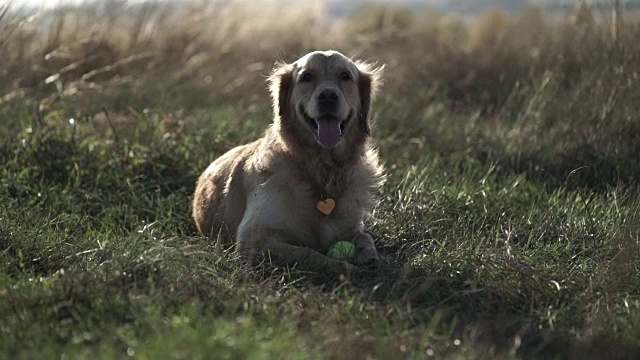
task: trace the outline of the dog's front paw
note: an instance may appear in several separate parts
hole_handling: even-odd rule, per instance
[[[381,265],[384,261],[384,257],[378,253],[377,249],[375,248],[374,241],[370,234],[362,232],[358,234],[354,237],[353,242],[355,246],[355,254],[354,263],[358,266],[373,267],[377,267]]]
[[[356,256],[354,262],[357,266],[372,267],[377,267],[381,265],[384,261],[384,257],[379,254],[375,249],[371,250],[372,249],[363,249],[360,253],[356,252]]]

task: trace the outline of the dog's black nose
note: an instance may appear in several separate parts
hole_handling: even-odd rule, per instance
[[[331,89],[323,89],[318,96],[318,104],[320,113],[324,114],[327,113],[333,114],[336,113],[338,105],[338,94],[335,90]]]

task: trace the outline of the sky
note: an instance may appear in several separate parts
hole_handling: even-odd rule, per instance
[[[61,0],[0,0],[0,5],[11,4],[18,7],[23,5],[36,6],[50,8],[55,7]],[[83,1],[78,0],[65,0],[61,2],[72,3],[79,3]]]
[[[64,4],[79,4],[87,1],[84,0],[0,0],[0,5],[11,3],[13,7],[14,6],[23,6],[21,5],[36,6],[46,8],[52,8],[56,6],[61,3]],[[140,0],[126,0],[133,2],[138,1],[142,1]]]
[[[493,4],[504,4],[504,0],[415,0],[375,0],[371,2],[379,2],[403,4],[409,4],[431,5],[437,8],[441,8],[447,10],[448,2],[457,3],[456,8],[463,8],[465,4],[470,5],[479,3],[483,3],[482,8],[489,7]],[[0,5],[11,3],[14,7],[33,6],[44,8],[52,8],[59,4],[77,4],[87,2],[87,0],[0,0]],[[573,3],[576,0],[528,0],[532,3],[550,5],[564,5]],[[590,0],[590,2],[597,3],[602,3],[611,2],[611,0]],[[278,1],[276,0],[239,0],[249,2],[254,1],[261,2]],[[329,3],[334,3],[338,4],[342,1],[344,5],[345,0],[328,0]],[[130,2],[155,1],[157,0],[122,0]],[[367,0],[359,0],[358,3],[367,2]],[[297,0],[288,0],[292,2]],[[352,0],[346,0],[347,3]],[[627,0],[623,2],[628,2],[631,0]],[[218,1],[216,0],[208,0],[211,1]]]
[[[0,0],[0,4],[5,4],[10,3],[16,6],[24,5],[25,4],[42,6],[49,7],[53,7],[60,1],[56,0]],[[79,1],[67,1],[72,3],[75,2],[81,2]]]
[[[45,7],[55,7],[58,3],[71,4],[76,4],[84,2],[86,0],[0,0],[0,4],[12,3],[15,5],[25,5],[23,4],[35,5]],[[534,0],[531,2],[548,3],[566,3],[574,0]],[[448,0],[422,0],[426,4],[437,4],[442,3]],[[399,0],[384,0],[379,2],[393,2],[402,3],[407,1]],[[130,1],[143,1],[141,0],[127,0]],[[260,0],[263,1],[270,1],[268,0]]]

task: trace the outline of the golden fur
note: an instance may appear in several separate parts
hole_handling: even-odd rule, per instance
[[[246,145],[236,147],[213,162],[199,178],[194,196],[193,217],[200,232],[209,236],[221,235],[235,239],[236,251],[251,258],[260,251],[274,260],[290,264],[296,263],[315,271],[333,272],[340,271],[346,265],[322,255],[336,242],[343,240],[353,241],[356,246],[356,264],[377,264],[380,260],[371,236],[365,231],[363,222],[373,208],[373,196],[381,182],[382,169],[378,162],[377,153],[369,146],[371,101],[379,86],[382,68],[375,68],[363,62],[354,62],[336,51],[316,51],[308,54],[291,64],[277,64],[269,79],[275,119],[261,139]],[[315,209],[319,198],[327,196],[336,200],[335,208],[328,217]]]

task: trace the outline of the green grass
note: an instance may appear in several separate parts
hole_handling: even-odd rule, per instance
[[[413,165],[403,159],[401,146],[380,149],[390,174],[369,225],[389,263],[364,278],[338,280],[267,265],[249,268],[227,250],[197,236],[190,217],[190,199],[196,178],[206,163],[229,147],[256,135],[256,130],[235,124],[237,113],[216,113],[216,123],[197,130],[186,128],[167,136],[154,116],[142,117],[137,124],[137,140],[94,137],[82,122],[74,129],[61,114],[38,120],[30,116],[3,140],[0,191],[0,286],[2,329],[0,346],[7,357],[93,357],[121,357],[128,353],[144,358],[207,358],[215,354],[222,358],[270,358],[284,354],[290,358],[329,357],[422,358],[427,351],[455,358],[499,356],[565,356],[578,354],[586,348],[605,352],[612,343],[623,357],[637,351],[640,263],[638,255],[638,188],[622,185],[601,191],[552,187],[523,173],[517,174],[460,154],[445,156],[424,152]],[[270,116],[266,108],[257,118]]]
[[[607,26],[552,23],[530,8],[515,22],[505,18],[495,26],[492,12],[475,33],[456,18],[430,14],[427,20],[397,7],[389,24],[378,23],[386,8],[349,19],[353,26],[326,34],[295,25],[323,21],[320,14],[292,10],[278,25],[268,21],[247,23],[243,6],[224,5],[219,12],[192,10],[183,14],[190,21],[177,23],[163,8],[154,6],[125,8],[110,2],[105,11],[119,16],[98,18],[82,11],[103,9],[95,4],[65,11],[76,14],[76,21],[51,13],[51,33],[44,37],[0,6],[0,59],[7,66],[0,73],[0,357],[5,358],[293,358],[455,358],[640,358],[640,196],[639,127],[640,52],[637,22],[628,21],[613,40]],[[271,119],[264,76],[276,58],[291,59],[313,49],[330,47],[387,64],[383,91],[375,105],[374,139],[389,174],[368,225],[386,262],[382,268],[353,278],[338,279],[269,264],[248,267],[233,251],[197,235],[189,206],[197,177],[213,159],[235,146],[259,137]],[[59,73],[63,92],[45,80]],[[280,14],[276,7],[262,9]]]

